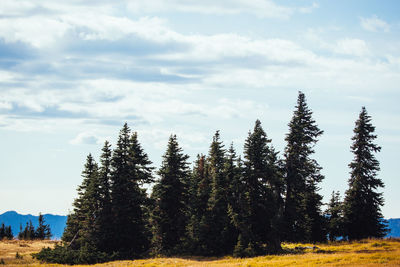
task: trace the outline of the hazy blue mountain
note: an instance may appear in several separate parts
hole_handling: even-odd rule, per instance
[[[31,221],[36,228],[38,224],[38,216],[30,215],[21,215],[14,211],[8,211],[0,215],[0,224],[3,223],[7,226],[11,225],[14,236],[17,236],[20,230],[20,224],[24,228],[27,222]],[[51,239],[60,239],[63,233],[64,229],[66,225],[67,216],[56,215],[50,214],[44,214],[45,219],[46,223],[50,225],[51,231],[53,235]],[[400,237],[400,218],[387,219],[389,228],[392,231],[385,237]]]
[[[392,218],[387,220],[388,222],[388,228],[392,230],[391,231],[386,237],[400,237],[400,218]]]
[[[38,224],[38,216],[30,215],[31,214],[25,215],[21,215],[14,211],[8,211],[0,215],[0,224],[3,223],[7,226],[11,226],[14,236],[17,236],[20,231],[20,226],[25,227],[27,222],[32,221],[32,223],[36,228]],[[50,225],[52,235],[53,233],[52,239],[60,239],[63,233],[66,224],[67,216],[56,215],[48,214],[43,214],[45,219],[45,223]]]

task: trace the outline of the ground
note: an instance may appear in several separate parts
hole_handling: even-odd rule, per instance
[[[396,266],[400,266],[400,239],[384,239],[382,240],[372,239],[355,242],[338,242],[322,244],[282,244],[286,253],[282,255],[265,256],[243,259],[229,257],[217,258],[158,258],[130,261],[118,261],[95,265],[99,266],[187,266],[290,266]],[[57,241],[19,241],[15,240],[7,241],[0,241],[0,264],[3,263],[8,266],[16,266],[20,265],[27,266],[61,266],[63,265],[45,264],[41,263],[33,259],[30,254],[38,251],[43,247],[53,247]]]

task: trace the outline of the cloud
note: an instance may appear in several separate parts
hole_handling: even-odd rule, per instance
[[[173,12],[172,7],[184,10],[190,7],[201,13],[202,5],[227,9],[219,12],[250,12],[250,6],[263,13],[263,5],[273,5],[272,1],[235,1],[230,5],[207,1],[201,4],[175,0],[166,5],[164,1],[148,0],[156,5],[152,7],[143,2],[122,2],[109,10],[108,3],[102,1],[91,10],[87,2],[75,0],[69,4],[56,3],[52,1],[43,1],[41,8],[48,10],[39,15],[36,11],[41,7],[28,5],[20,10],[8,0],[8,8],[13,15],[0,17],[0,48],[5,48],[6,60],[0,60],[0,96],[1,102],[0,115],[5,116],[3,127],[15,129],[49,129],[57,118],[69,125],[56,127],[80,127],[88,125],[116,126],[128,120],[143,128],[158,125],[173,120],[191,123],[199,118],[236,119],[246,116],[256,116],[267,108],[256,100],[240,99],[231,91],[216,99],[201,99],[201,95],[213,95],[220,90],[257,90],[264,91],[291,88],[305,88],[329,90],[350,90],[352,95],[356,90],[396,90],[400,80],[398,56],[383,54],[369,46],[365,40],[353,38],[324,39],[320,31],[308,31],[313,47],[289,36],[277,38],[233,32],[208,33],[179,31],[173,28],[168,20],[155,16],[140,15],[132,16],[130,12],[154,11]],[[319,6],[315,4],[298,12],[307,12]],[[128,6],[132,10],[123,15],[118,12]]]
[[[370,54],[370,51],[365,41],[363,41],[365,40],[345,38],[347,39],[342,39],[337,41],[335,47],[333,48],[334,52],[341,54],[358,56],[360,57],[365,56]]]
[[[0,101],[0,111],[1,109],[5,110],[3,109],[7,110],[11,110],[12,108],[12,104],[8,102],[6,102]]]
[[[234,1],[222,0],[218,1],[206,0],[200,2],[193,0],[173,0],[166,2],[162,0],[150,0],[146,1],[134,1],[128,2],[128,9],[132,12],[136,13],[147,12],[167,12],[171,11],[178,12],[207,14],[226,15],[251,14],[263,18],[269,18],[288,19],[293,13],[295,9],[276,4],[272,1],[268,0],[232,0]]]
[[[74,139],[70,140],[70,144],[76,145],[87,144],[89,145],[98,144],[100,143],[100,139],[96,136],[93,134],[89,132],[81,132],[83,133],[79,133]]]
[[[369,18],[365,18],[361,17],[360,19],[362,28],[363,28],[368,31],[376,32],[381,30],[385,32],[389,32],[390,30],[390,25],[386,22],[385,21],[380,19],[375,15],[373,15],[373,16]]]
[[[313,2],[311,6],[305,7],[300,7],[299,10],[300,13],[307,14],[312,13],[315,9],[319,8],[319,4],[315,2]]]

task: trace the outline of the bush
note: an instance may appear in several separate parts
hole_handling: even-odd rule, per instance
[[[117,254],[109,255],[106,253],[95,250],[94,248],[87,244],[87,245],[82,246],[79,250],[75,250],[65,246],[56,245],[54,249],[48,248],[44,248],[38,253],[31,255],[35,258],[43,262],[51,263],[66,264],[92,264],[110,261],[117,258]]]

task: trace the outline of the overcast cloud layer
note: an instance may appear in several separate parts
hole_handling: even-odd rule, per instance
[[[42,1],[2,0],[0,8],[0,136],[4,142],[1,157],[5,166],[0,179],[2,184],[0,212],[12,209],[34,213],[40,211],[66,213],[71,205],[85,156],[89,151],[97,155],[105,138],[113,142],[122,124],[126,121],[136,130],[151,158],[158,165],[169,135],[174,132],[191,158],[198,153],[207,153],[212,134],[219,128],[227,145],[233,141],[240,153],[247,133],[257,117],[261,119],[267,133],[281,152],[284,147],[284,138],[299,89],[305,92],[318,123],[325,132],[316,154],[326,176],[322,192],[327,197],[332,190],[345,190],[348,173],[347,165],[351,159],[349,151],[351,132],[361,106],[366,105],[376,125],[383,151],[379,157],[382,163],[382,177],[387,185],[385,216],[398,216],[394,209],[400,200],[391,187],[400,185],[394,162],[395,153],[400,147],[400,119],[398,106],[400,78],[400,16],[399,3],[390,0],[385,7],[377,1],[353,2],[337,1],[335,7],[325,1],[272,1],[266,0],[202,1],[158,0],[136,1],[70,1],[63,3],[47,0]],[[34,194],[51,191],[57,198],[47,208],[45,198],[31,201]],[[14,171],[18,161],[23,165],[28,161],[27,167]],[[21,189],[26,197],[13,197]],[[30,157],[33,150],[38,155]]]

